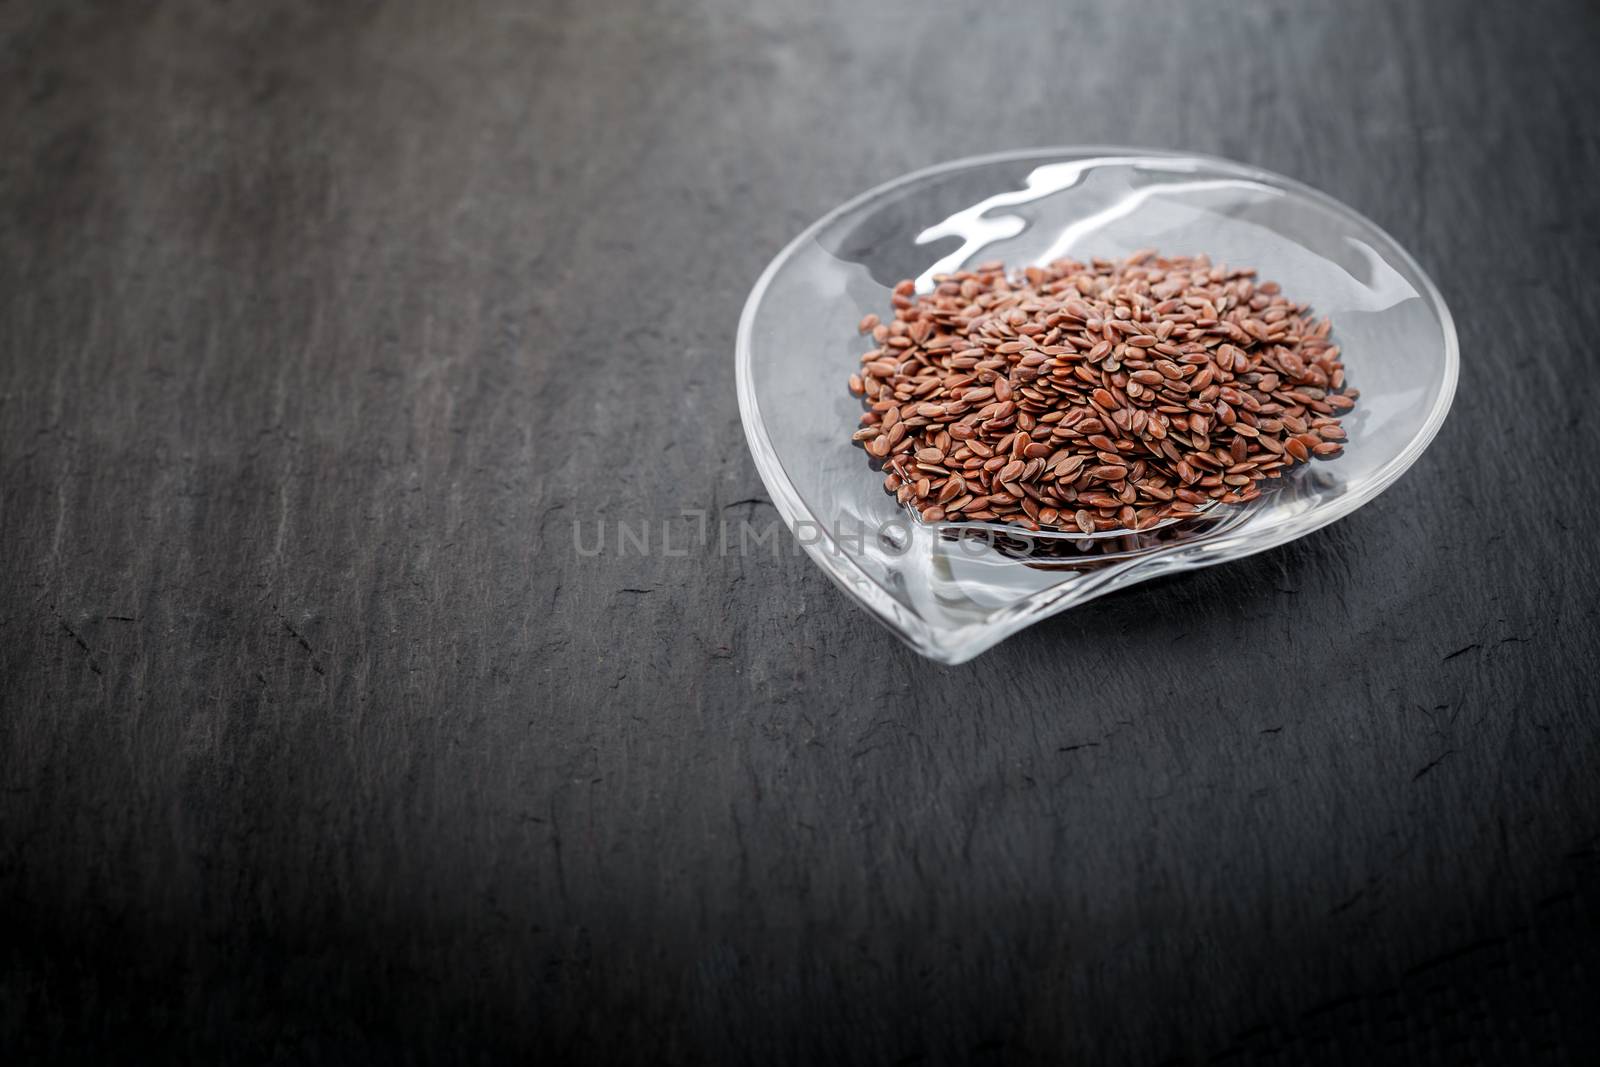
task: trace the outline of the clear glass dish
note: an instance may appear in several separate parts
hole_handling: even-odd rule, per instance
[[[745,305],[737,337],[737,379],[743,425],[759,471],[778,511],[810,556],[847,592],[920,653],[946,663],[964,662],[1032,622],[1142,580],[1248,556],[1309,533],[1355,510],[1386,488],[1416,460],[1445,419],[1456,387],[1459,359],[1455,328],[1440,293],[1410,255],[1373,223],[1320,192],[1279,175],[1216,158],[1125,148],[1078,147],[1026,150],[957,161],[906,175],[853,199],[806,229],[764,270]],[[891,286],[909,276],[926,290],[933,275],[996,258],[1015,268],[1061,258],[1120,257],[1148,247],[1252,268],[1332,322],[1350,383],[1361,400],[1343,419],[1349,436],[1343,456],[1298,467],[1251,505],[1214,507],[1202,515],[1135,534],[1030,533],[982,524],[927,525],[899,506],[850,439],[862,408],[844,385],[869,344],[855,330],[863,314],[888,312]]]

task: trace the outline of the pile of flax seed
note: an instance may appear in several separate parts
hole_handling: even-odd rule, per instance
[[[1146,251],[1122,260],[1060,261],[1010,274],[999,261],[935,278],[932,291],[918,295],[910,279],[894,287],[892,320],[868,314],[859,326],[874,342],[848,386],[867,405],[854,439],[886,473],[885,488],[928,522],[977,521],[1016,524],[1028,529],[1141,530],[1170,518],[1193,514],[1212,501],[1240,504],[1259,497],[1262,483],[1311,458],[1338,456],[1345,436],[1338,417],[1355,405],[1327,319],[1317,319],[1251,270],[1216,266],[1205,255],[1168,258]]]

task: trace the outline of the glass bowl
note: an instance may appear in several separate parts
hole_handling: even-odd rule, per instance
[[[838,207],[797,236],[762,273],[745,305],[737,336],[737,383],[746,437],[774,505],[806,551],[836,583],[921,654],[946,663],[964,662],[1032,622],[1142,580],[1248,556],[1317,530],[1372,500],[1416,460],[1446,418],[1456,385],[1459,359],[1455,328],[1440,293],[1410,255],[1372,222],[1315,189],[1275,174],[1217,158],[1126,148],[1075,147],[1026,150],[955,161],[900,177]],[[1201,515],[1136,533],[1036,533],[979,523],[928,525],[895,502],[852,439],[862,408],[845,386],[870,342],[857,335],[857,324],[868,311],[888,317],[892,285],[909,277],[925,292],[936,275],[995,258],[1014,268],[1063,258],[1118,258],[1149,247],[1168,255],[1207,253],[1216,262],[1249,267],[1332,321],[1349,382],[1361,399],[1342,419],[1350,437],[1341,457],[1298,466],[1249,505],[1211,507]]]

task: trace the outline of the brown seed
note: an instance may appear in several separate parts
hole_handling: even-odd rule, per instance
[[[858,325],[858,333],[863,334],[870,334],[879,324],[880,320],[878,314],[870,313],[863,317]]]
[[[1061,481],[1070,481],[1076,477],[1082,469],[1086,462],[1086,458],[1082,456],[1068,456],[1054,466],[1054,476]]]

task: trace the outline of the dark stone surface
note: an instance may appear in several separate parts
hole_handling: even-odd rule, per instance
[[[1593,1037],[1600,984],[1600,748],[1595,494],[1600,14],[1592,3],[1449,3],[1007,5],[1004,20],[930,5],[707,3],[11,4],[0,12],[0,1044],[17,1060],[439,1061],[888,1062],[1576,1062]],[[1429,454],[1382,498],[1337,526],[1259,557],[1120,594],[1031,629],[961,669],[922,663],[850,604],[806,558],[576,554],[573,521],[674,521],[679,505],[771,517],[740,430],[732,382],[732,334],[747,287],[792,233],[847,195],[938,159],[1024,145],[1087,141],[1189,148],[1246,160],[1310,182],[1378,220],[1431,270],[1458,318],[1464,370],[1454,412]]]

